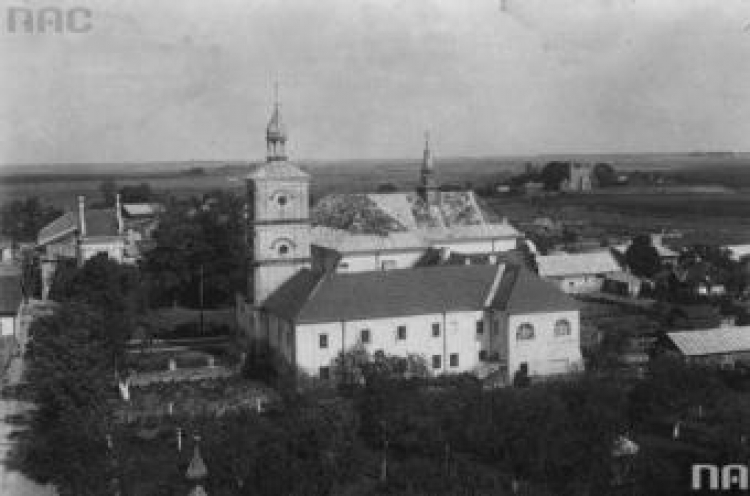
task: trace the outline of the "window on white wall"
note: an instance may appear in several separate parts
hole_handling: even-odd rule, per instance
[[[432,336],[435,337],[440,337],[440,323],[434,322],[436,323],[432,323]]]
[[[458,367],[459,365],[459,355],[457,354],[451,354],[449,358],[449,363],[451,367]]]
[[[516,334],[517,340],[529,340],[534,339],[535,335],[535,331],[533,325],[529,323],[523,323],[518,326]]]
[[[476,334],[479,335],[485,334],[484,333],[484,322],[480,320],[476,322]]]
[[[397,326],[397,340],[406,340],[407,336],[407,331],[406,326]]]
[[[442,365],[442,357],[439,355],[433,355],[432,358],[432,368],[435,369],[440,369]]]
[[[320,367],[319,370],[319,376],[321,380],[326,380],[326,381],[330,379],[330,371],[329,367]]]
[[[319,348],[324,349],[328,348],[328,335],[326,334],[320,334],[319,337]]]
[[[362,329],[360,332],[360,340],[363,344],[367,344],[370,343],[370,338],[371,338],[369,329]]]
[[[571,326],[570,322],[566,319],[560,319],[556,321],[554,328],[554,336],[558,337],[562,337],[571,335]]]

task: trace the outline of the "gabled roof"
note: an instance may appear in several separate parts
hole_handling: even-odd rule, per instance
[[[580,275],[591,275],[604,274],[614,272],[618,272],[622,269],[610,251],[605,251],[586,253],[537,256],[536,261],[540,276],[545,277],[560,277]]]
[[[76,212],[67,212],[62,215],[41,229],[37,238],[38,244],[43,245],[56,240],[69,233],[77,231],[78,227],[78,218]]]
[[[93,237],[118,236],[118,226],[116,214],[113,208],[107,209],[85,209],[86,231],[88,237]],[[67,212],[40,230],[37,239],[39,245],[44,245],[57,240],[67,235],[78,231],[78,214],[75,212]]]
[[[527,269],[514,265],[508,265],[505,270],[501,281],[492,303],[492,308],[505,311],[511,314],[519,314],[558,311],[573,311],[579,308],[578,303],[551,283],[540,278]]]
[[[18,311],[22,299],[21,280],[20,275],[0,275],[0,314],[7,315],[15,315]]]
[[[737,352],[750,351],[750,326],[742,327],[725,327],[710,329],[673,332],[668,332],[667,336],[684,356],[699,356]]]
[[[267,299],[263,306],[273,313],[289,320],[295,320],[299,323],[315,323],[345,321],[439,313],[447,311],[483,310],[501,266],[441,266],[434,267],[355,273],[348,274],[332,273],[317,275],[308,269],[304,269],[283,285]]]

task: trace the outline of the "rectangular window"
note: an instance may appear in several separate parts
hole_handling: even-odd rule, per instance
[[[487,351],[483,350],[481,351],[480,351],[478,356],[480,361],[486,361],[487,359]]]
[[[443,358],[439,355],[433,355],[432,358],[432,368],[435,369],[440,369],[442,365],[441,360]]]
[[[459,355],[457,354],[451,354],[449,359],[450,361],[449,362],[451,367],[458,367],[459,365]]]
[[[320,367],[319,370],[319,376],[321,380],[329,381],[330,377],[330,371],[329,367]]]
[[[400,340],[406,340],[407,330],[406,331],[406,326],[398,326],[397,329],[397,339]]]
[[[480,320],[476,322],[476,332],[478,335],[482,335],[484,332],[484,322]]]
[[[319,348],[324,349],[328,348],[328,338],[327,334],[320,334],[319,337]]]
[[[440,324],[438,323],[433,323],[432,326],[432,336],[435,337],[440,337]]]
[[[370,330],[368,329],[362,329],[360,333],[360,339],[363,344],[367,344],[370,343]]]

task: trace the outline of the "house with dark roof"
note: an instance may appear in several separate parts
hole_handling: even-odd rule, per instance
[[[0,336],[15,336],[19,325],[19,314],[22,302],[22,291],[20,274],[11,274],[5,273],[0,276]]]
[[[307,269],[299,271],[263,302],[260,332],[253,338],[267,342],[300,371],[321,378],[330,377],[338,354],[360,346],[372,354],[379,351],[393,355],[421,354],[434,374],[468,372],[480,374],[488,369],[497,370],[507,378],[523,367],[532,375],[546,375],[567,373],[581,368],[579,313],[575,302],[556,288],[525,269],[511,265],[446,265],[411,269],[352,273],[318,272]]]

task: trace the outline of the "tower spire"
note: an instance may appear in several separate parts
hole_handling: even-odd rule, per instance
[[[274,82],[274,106],[272,114],[267,127],[266,139],[267,145],[267,161],[271,162],[276,161],[283,161],[287,160],[285,147],[287,139],[286,130],[283,123],[280,110],[279,87],[278,82]]]
[[[430,146],[430,138],[429,131],[425,131],[425,144],[422,163],[420,171],[420,185],[419,190],[423,199],[429,204],[433,204],[436,200],[437,185],[435,175],[432,153]]]

